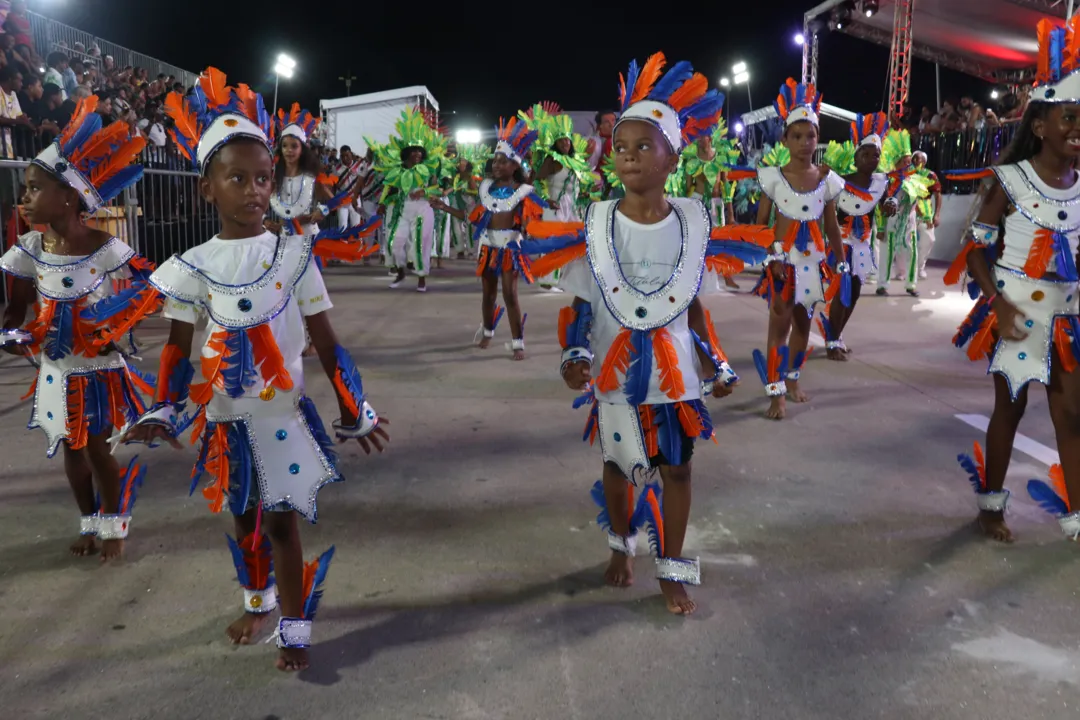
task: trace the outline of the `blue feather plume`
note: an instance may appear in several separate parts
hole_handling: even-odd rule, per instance
[[[217,422],[207,421],[200,444],[200,448],[198,453],[191,477],[191,484],[189,490],[189,495],[193,494],[198,486],[204,473],[209,451],[210,439],[213,435],[215,431]]]
[[[1075,316],[1069,316],[1067,320],[1069,324],[1069,334],[1071,338],[1072,351],[1075,357],[1080,361],[1080,320]]]
[[[591,385],[573,401],[572,406],[574,410],[579,409],[584,406],[595,402],[595,388]]]
[[[101,116],[96,113],[89,113],[86,117],[76,133],[67,142],[62,145],[62,154],[65,158],[70,156],[96,133],[102,128],[102,121]]]
[[[962,469],[968,473],[970,481],[976,493],[981,493],[985,492],[985,488],[984,481],[978,468],[973,458],[965,453],[957,455],[957,459]]]
[[[697,437],[704,440],[712,438],[714,433],[714,427],[711,416],[705,403],[701,399],[684,401],[691,406],[698,415],[703,427],[702,434]]]
[[[351,198],[350,193],[350,189],[347,189],[336,195],[326,202],[326,206],[332,211],[348,205]]]
[[[846,308],[850,308],[852,304],[853,294],[852,272],[842,272],[839,279],[840,285],[840,298],[842,305]]]
[[[1057,269],[1059,274],[1067,280],[1075,282],[1079,279],[1074,257],[1067,237],[1060,233],[1055,232],[1053,235],[1053,240],[1057,257]]]
[[[44,346],[46,355],[50,360],[58,360],[72,353],[73,347],[73,310],[71,302],[55,301],[55,309],[50,327],[46,334]]]
[[[603,484],[603,480],[597,480],[590,490],[590,496],[595,505],[601,509],[596,518],[596,523],[602,530],[610,532],[611,528],[610,516],[607,508],[606,497],[604,493]]]
[[[630,63],[625,81],[625,95],[620,110],[620,114],[626,111],[630,105],[631,97],[633,96],[634,90],[639,74],[639,67],[635,58]]]
[[[494,317],[492,326],[491,330],[494,331],[498,326],[501,320],[505,313],[505,308],[502,306],[496,306],[494,313]]]
[[[591,435],[594,429],[597,425],[599,421],[599,406],[594,397],[591,411],[587,420],[583,437],[583,442],[588,442]]]
[[[667,103],[674,92],[693,76],[693,67],[689,61],[679,61],[670,67],[656,83],[647,98],[659,102]]]
[[[1066,32],[1064,27],[1059,27],[1051,31],[1050,36],[1050,68],[1052,82],[1057,82],[1061,77],[1062,66]]]
[[[473,236],[473,241],[479,243],[492,219],[493,215],[492,211],[485,211],[474,225]]]
[[[674,402],[651,406],[656,414],[655,421],[657,428],[658,449],[670,465],[680,465],[682,460],[682,447],[683,435],[681,423],[678,416],[677,406]]]
[[[361,374],[347,349],[340,345],[336,345],[334,350],[337,370],[344,386],[344,390],[350,394],[359,408],[365,399]]]
[[[591,329],[594,318],[591,303],[583,302],[576,307],[576,315],[575,320],[567,327],[567,342],[570,347],[589,347]]]
[[[94,373],[87,376],[87,384],[84,399],[84,416],[88,421],[88,432],[96,436],[112,428],[112,415],[109,402],[110,395],[107,384],[100,373]]]
[[[569,247],[585,243],[586,239],[584,229],[565,235],[558,235],[535,239],[529,239],[521,245],[522,251],[529,255],[540,255],[549,253]]]
[[[125,515],[130,514],[137,497],[137,491],[141,488],[148,469],[146,465],[140,466],[137,472],[133,471],[139,456],[135,455],[130,461],[123,481],[120,487],[120,496],[121,503],[118,509],[118,514]]]
[[[310,594],[305,598],[303,616],[307,620],[314,620],[318,605],[323,595],[323,586],[335,550],[335,546],[332,546],[320,556],[318,560],[318,564]]]
[[[320,448],[332,464],[337,464],[337,458],[333,441],[327,434],[323,423],[312,400],[304,395],[299,402],[299,408],[305,421]]]
[[[721,369],[720,363],[713,354],[712,349],[693,329],[690,329],[691,336],[694,341],[703,354],[710,359],[712,366],[714,372],[718,373]]]
[[[812,240],[809,223],[800,221],[794,243],[796,248],[801,252],[805,252],[809,244]]]
[[[1048,484],[1041,480],[1033,479],[1027,483],[1027,488],[1029,495],[1043,510],[1056,516],[1065,515],[1069,513],[1068,505]]]
[[[768,250],[752,243],[738,240],[710,240],[707,246],[706,256],[710,257],[718,255],[725,255],[739,259],[748,265],[756,264],[764,261],[768,254]]]
[[[761,380],[762,384],[769,384],[767,360],[765,356],[760,349],[754,349],[752,353],[752,357],[757,371]]]
[[[126,311],[139,294],[146,290],[149,286],[147,282],[133,282],[130,287],[126,288],[115,294],[100,300],[84,308],[80,313],[81,318],[99,324],[107,322],[120,313]]]
[[[246,332],[242,330],[229,330],[225,343],[227,355],[221,375],[224,382],[224,388],[229,397],[234,398],[242,397],[248,388],[253,387],[256,383],[257,379],[252,346]]]
[[[237,542],[230,536],[226,534],[226,538],[237,574],[237,578],[241,586],[246,588],[250,586],[251,582],[244,557],[244,553]]]
[[[710,89],[696,102],[684,108],[679,113],[680,121],[684,123],[691,118],[697,117],[702,118],[711,116],[722,111],[724,102],[724,95],[713,89]],[[711,134],[712,128],[703,128],[704,133]]]
[[[172,374],[168,380],[168,387],[169,397],[177,397],[177,403],[182,403],[187,399],[190,385],[194,376],[194,367],[188,358],[181,358],[177,363]]]
[[[249,429],[246,423],[242,421],[236,421],[231,424],[228,433],[228,451],[230,463],[229,503],[231,512],[236,516],[242,515],[247,509],[251,491],[254,470],[254,466],[249,435]]]
[[[805,361],[806,357],[806,351],[801,351],[796,354],[794,360],[791,365],[791,369],[796,371],[800,370]]]
[[[627,370],[624,385],[624,389],[629,405],[640,405],[644,403],[648,393],[653,367],[653,354],[651,331],[631,330],[631,342],[633,349],[633,357]]]
[[[980,297],[977,302],[976,306],[973,310],[963,321],[953,341],[955,346],[959,348],[963,348],[980,328],[991,311],[991,305],[985,297]]]
[[[839,338],[836,337],[828,317],[823,312],[819,313],[819,317],[826,340],[832,342],[837,340]]]
[[[660,549],[662,545],[662,539],[659,534],[659,528],[662,524],[662,495],[659,485],[652,483],[645,486],[642,493],[643,511],[643,518],[647,526],[650,548],[656,557],[663,557]],[[648,501],[649,494],[656,498],[658,508],[661,516],[657,517],[652,505]]]
[[[99,189],[99,193],[106,202],[115,198],[121,194],[124,190],[137,182],[143,177],[143,165],[132,165],[121,170],[103,184]]]

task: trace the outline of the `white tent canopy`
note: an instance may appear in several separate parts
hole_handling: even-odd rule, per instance
[[[327,143],[333,147],[348,145],[360,155],[367,151],[365,136],[378,143],[386,143],[394,132],[394,125],[405,108],[417,106],[428,108],[438,113],[440,106],[428,89],[422,85],[402,88],[335,99],[321,100],[320,107],[327,130]]]

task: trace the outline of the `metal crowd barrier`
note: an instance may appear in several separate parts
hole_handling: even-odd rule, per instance
[[[913,142],[913,149],[925,152],[928,159],[927,166],[941,175],[942,171],[985,168],[996,163],[1015,135],[1020,123],[1009,124],[975,130],[946,133],[922,134]],[[948,182],[943,180],[943,189],[945,193],[968,194],[975,191],[977,182]]]

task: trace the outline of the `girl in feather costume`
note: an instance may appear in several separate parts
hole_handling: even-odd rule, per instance
[[[1077,368],[1080,358],[1080,293],[1078,289],[1077,256],[1080,241],[1080,177],[1076,168],[1080,155],[1080,75],[1073,71],[1080,65],[1080,16],[1073,16],[1067,29],[1048,19],[1039,22],[1039,62],[1035,89],[1013,142],[993,171],[992,187],[967,235],[967,243],[946,275],[946,284],[959,283],[967,270],[972,280],[969,290],[979,300],[953,340],[973,360],[989,359],[995,390],[995,406],[986,434],[986,458],[977,446],[975,457],[959,456],[975,487],[980,531],[994,540],[1010,542],[1014,539],[1004,517],[1010,491],[1003,489],[1017,430],[1027,404],[1030,381],[1044,384],[1062,466],[1052,488],[1038,479],[1029,483],[1029,491],[1042,506],[1055,514],[1065,535],[1074,540],[1080,532],[1080,378]]]
[[[30,224],[48,226],[47,232],[27,232],[0,260],[3,271],[14,277],[12,297],[5,311],[0,341],[7,352],[29,356],[40,369],[28,395],[34,398],[29,427],[44,429],[48,440],[47,454],[51,457],[62,443],[65,469],[80,511],[80,537],[69,549],[77,556],[95,555],[101,539],[101,562],[120,557],[130,523],[130,510],[143,474],[134,463],[122,472],[111,452],[108,440],[112,433],[146,409],[138,391],[151,391],[118,348],[142,318],[160,308],[160,299],[146,283],[153,267],[119,239],[84,224],[83,213],[92,213],[142,177],[142,165],[132,164],[146,143],[131,135],[127,125],[119,122],[102,129],[96,95],[80,101],[74,116],[57,141],[37,156],[27,170],[23,209]],[[35,318],[20,331],[29,305],[34,304]],[[118,291],[113,281],[131,280],[129,288]]]
[[[365,451],[380,450],[388,439],[381,420],[364,397],[361,377],[347,350],[339,345],[326,312],[332,307],[314,257],[320,236],[300,235],[277,236],[262,227],[273,189],[273,164],[268,140],[269,118],[258,95],[245,86],[228,87],[223,73],[210,67],[187,98],[173,92],[165,104],[175,123],[173,139],[201,172],[200,192],[218,211],[222,230],[207,242],[167,261],[149,280],[167,298],[164,315],[173,322],[162,354],[154,405],[124,432],[124,441],[149,443],[163,439],[178,448],[177,436],[190,425],[199,448],[190,489],[206,481],[203,493],[214,513],[227,506],[234,516],[237,537],[228,541],[244,593],[244,614],[225,631],[233,643],[250,644],[279,602],[282,615],[277,626],[278,669],[290,671],[305,669],[313,619],[333,548],[306,566],[302,558],[296,516],[315,522],[317,494],[323,485],[342,480],[333,446],[313,403],[304,393],[302,354],[306,330],[337,393],[341,419],[333,425],[338,440],[357,439]],[[198,370],[188,361],[198,324],[207,326],[200,343]],[[189,395],[195,411],[186,412]]]
[[[691,461],[695,440],[713,438],[712,424],[703,398],[729,395],[737,379],[727,364],[710,319],[698,296],[706,268],[722,273],[765,258],[764,248],[744,239],[753,236],[762,246],[770,239],[768,228],[712,228],[707,210],[699,199],[664,196],[668,177],[677,170],[683,145],[712,131],[724,100],[687,62],[678,62],[662,74],[666,58],[657,52],[641,68],[634,62],[622,84],[622,113],[613,135],[616,170],[626,193],[623,199],[592,204],[582,224],[537,222],[530,229],[529,252],[549,253],[535,264],[538,273],[565,263],[564,288],[576,297],[560,314],[561,374],[569,388],[586,392],[577,404],[593,404],[584,439],[600,439],[604,462],[602,479],[594,486],[593,497],[602,509],[598,522],[607,532],[611,558],[605,574],[606,583],[617,587],[631,585],[638,527],[649,526],[650,543],[657,556],[656,574],[668,611],[688,616],[696,607],[684,586],[701,582],[699,561],[682,556],[691,498]],[[664,487],[647,482],[635,504],[632,485],[658,471]]]

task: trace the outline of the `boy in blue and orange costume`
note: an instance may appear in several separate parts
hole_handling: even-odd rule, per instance
[[[0,259],[2,270],[14,277],[12,296],[4,313],[0,342],[6,351],[27,356],[39,369],[29,394],[34,396],[29,428],[41,428],[47,435],[49,458],[63,445],[65,471],[80,510],[80,537],[69,550],[80,557],[95,554],[101,539],[101,561],[120,558],[131,521],[131,507],[145,471],[134,460],[122,471],[109,450],[109,435],[146,410],[139,393],[153,390],[129,364],[120,348],[140,319],[161,308],[160,298],[146,283],[154,267],[118,238],[83,224],[82,213],[93,213],[142,177],[142,165],[132,164],[146,144],[120,122],[103,129],[97,110],[97,96],[82,99],[64,132],[28,166],[22,206],[30,223],[49,226],[45,232],[32,231],[22,236]],[[35,304],[35,318],[21,330],[29,305]],[[121,290],[118,281],[128,281],[128,287]]]
[[[525,320],[518,300],[517,283],[519,276],[529,283],[533,282],[535,275],[531,270],[528,256],[522,252],[522,241],[527,234],[530,223],[540,219],[547,204],[526,181],[523,166],[538,133],[513,116],[507,123],[499,122],[498,140],[492,162],[492,177],[482,181],[479,190],[479,201],[467,218],[474,226],[474,240],[480,244],[477,272],[483,282],[482,316],[483,322],[474,339],[480,349],[489,347],[504,309],[497,307],[498,284],[501,277],[505,310],[511,330],[511,341],[507,346],[514,360],[523,360],[525,356],[524,329]],[[450,207],[440,199],[431,199],[431,206],[461,220],[466,220],[465,211]]]
[[[621,115],[614,133],[615,168],[627,194],[622,200],[593,203],[582,224],[538,222],[530,226],[529,253],[547,254],[532,266],[538,275],[567,264],[563,286],[577,297],[560,313],[561,375],[572,390],[592,390],[574,405],[593,401],[585,439],[600,438],[604,461],[603,478],[594,486],[593,497],[603,509],[597,522],[607,530],[611,559],[605,575],[608,584],[624,587],[632,582],[637,529],[647,524],[656,560],[656,575],[670,612],[689,615],[695,608],[683,585],[700,583],[699,561],[681,557],[690,508],[691,458],[695,439],[713,438],[712,424],[703,397],[729,395],[737,378],[728,365],[708,315],[698,296],[706,268],[723,274],[764,258],[770,234],[767,228],[739,226],[712,229],[708,212],[700,200],[665,196],[665,181],[677,169],[681,148],[701,135],[711,133],[724,100],[688,62],[678,62],[662,75],[666,58],[657,52],[639,69],[634,61],[622,82]],[[635,504],[631,486],[658,469],[664,489],[648,483]],[[601,367],[593,382],[593,364]]]
[[[202,478],[210,480],[203,493],[215,513],[227,505],[234,515],[237,539],[228,541],[244,591],[244,614],[226,630],[233,643],[248,644],[280,602],[282,615],[277,628],[278,669],[293,671],[305,669],[312,623],[333,548],[311,563],[303,563],[296,515],[315,522],[317,493],[324,484],[341,480],[333,445],[311,400],[304,395],[302,360],[306,329],[338,396],[341,420],[332,424],[338,440],[357,439],[366,452],[389,440],[377,414],[365,400],[360,375],[347,350],[339,345],[326,313],[331,307],[315,258],[321,236],[278,236],[262,228],[273,187],[273,162],[267,135],[270,121],[259,96],[244,85],[229,88],[221,71],[209,68],[186,99],[175,92],[166,99],[166,110],[176,123],[172,135],[179,149],[198,167],[202,196],[218,209],[222,232],[203,244],[170,259],[151,275],[150,283],[166,297],[164,315],[173,321],[162,356],[154,405],[125,432],[124,441],[150,443],[163,438],[179,449],[176,436],[190,425],[200,448],[192,479],[192,492]],[[189,358],[197,324],[208,324],[199,351],[199,383]],[[330,250],[346,240],[335,230]],[[196,407],[194,413],[184,412],[189,399]]]
[[[819,136],[818,128],[821,96],[813,85],[798,84],[789,78],[773,105],[786,125],[781,139],[790,152],[792,160],[783,167],[760,167],[757,176],[764,195],[759,204],[758,222],[767,223],[772,210],[776,210],[775,241],[761,280],[754,291],[770,304],[767,359],[758,349],[754,353],[756,366],[771,402],[766,417],[779,420],[786,416],[786,396],[799,404],[809,399],[799,386],[815,305],[825,301],[825,282],[838,282],[843,303],[849,305],[851,282],[850,266],[845,261],[835,202],[845,187],[845,181],[826,166],[812,163]],[[826,263],[826,236],[833,257],[837,260],[834,273]]]

